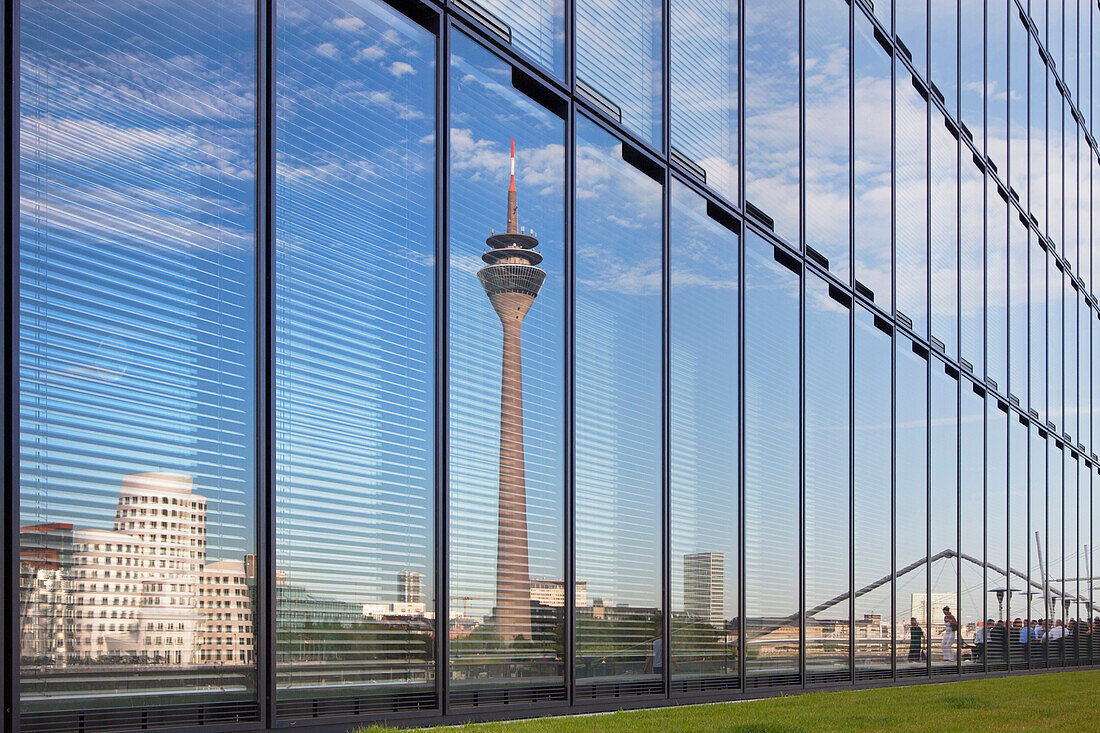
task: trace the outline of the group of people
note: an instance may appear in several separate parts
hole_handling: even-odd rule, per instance
[[[1045,649],[1052,660],[1066,657],[1067,661],[1082,658],[1100,658],[1100,615],[1091,622],[1087,619],[1052,620],[1048,619],[1026,621],[1018,617],[1012,622],[988,620],[976,629],[972,640],[969,644],[964,640],[960,647],[969,650],[969,654],[964,653],[964,658],[974,662],[1022,660],[1031,655],[1042,655]],[[945,629],[940,644],[942,661],[957,662],[959,623],[946,605],[943,609]],[[921,662],[924,645],[924,628],[915,617],[910,620],[909,662]]]

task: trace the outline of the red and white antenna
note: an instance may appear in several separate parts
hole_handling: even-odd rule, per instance
[[[517,198],[515,182],[515,144],[514,139],[511,142],[511,150],[510,169],[511,175],[510,186],[508,191],[507,230],[508,233],[519,233],[518,222]]]
[[[510,171],[511,177],[509,190],[515,190],[515,142],[513,138],[511,141],[510,166]]]

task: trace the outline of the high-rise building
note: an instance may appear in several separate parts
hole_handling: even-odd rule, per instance
[[[402,604],[421,604],[423,601],[423,573],[407,569],[403,569],[398,574],[398,582],[399,586],[398,595],[398,601]]]
[[[683,559],[684,610],[687,615],[717,625],[724,623],[725,591],[725,553],[709,552],[686,554]]]
[[[522,324],[546,278],[546,273],[539,266],[543,256],[533,250],[539,243],[533,232],[527,234],[518,224],[517,193],[515,183],[515,148],[513,140],[511,148],[511,172],[507,200],[507,226],[505,234],[492,234],[486,241],[489,248],[481,257],[487,265],[476,273],[502,325],[503,343],[500,404],[499,483],[497,527],[496,603],[493,614],[497,633],[506,640],[531,639],[531,599],[528,550],[524,431],[523,427]]]

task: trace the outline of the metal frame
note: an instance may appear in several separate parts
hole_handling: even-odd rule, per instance
[[[689,696],[672,693],[672,505],[669,473],[671,350],[669,341],[672,284],[670,271],[671,182],[677,179],[738,222],[743,242],[747,229],[796,258],[804,272],[799,277],[799,351],[804,364],[806,350],[806,267],[853,298],[849,311],[848,399],[849,431],[855,430],[856,383],[854,378],[857,306],[885,319],[891,324],[891,676],[897,681],[897,347],[899,346],[898,320],[894,317],[898,288],[894,282],[891,303],[873,303],[855,290],[855,216],[849,216],[849,249],[852,262],[846,282],[820,269],[806,255],[806,0],[799,0],[799,186],[798,242],[785,242],[745,216],[745,125],[738,125],[738,190],[736,201],[727,201],[671,159],[671,0],[660,0],[661,28],[662,109],[664,115],[659,146],[654,146],[576,91],[576,4],[585,0],[564,0],[565,42],[564,77],[559,78],[480,25],[478,18],[453,0],[383,0],[402,12],[434,19],[437,70],[435,83],[436,116],[435,218],[435,546],[433,569],[438,624],[434,645],[436,707],[422,714],[396,714],[372,719],[423,723],[670,705]],[[562,532],[564,550],[564,652],[566,703],[480,710],[455,710],[449,700],[449,635],[444,627],[449,618],[448,271],[443,263],[449,262],[449,147],[450,74],[449,65],[451,34],[459,31],[472,37],[569,107],[565,121],[565,331],[563,344],[566,436],[562,451],[566,462]],[[574,649],[576,614],[576,485],[575,485],[575,265],[576,122],[579,114],[631,146],[662,173],[662,292],[661,293],[661,569],[664,643],[663,695],[615,698],[577,704]],[[275,510],[275,89],[277,0],[256,0],[256,520],[260,530],[257,535],[257,612],[255,616],[259,731],[287,727],[290,723],[279,719],[276,707],[276,512]],[[1,531],[5,549],[3,713],[0,715],[0,731],[18,732],[20,726],[19,653],[19,0],[5,0],[2,45],[4,69],[4,220],[3,306],[4,310],[4,463],[1,495],[6,509]],[[745,430],[745,246],[736,253],[739,262],[738,369],[740,463],[737,477],[738,690],[691,696],[692,701],[766,696],[791,690],[790,686],[746,692]],[[806,608],[806,369],[799,370],[799,675],[801,688],[807,687]],[[891,63],[891,99],[895,98],[898,73],[908,73],[927,81],[931,72],[931,15],[926,13],[926,70],[915,71],[911,61],[898,51],[898,40],[862,2],[849,2],[849,115],[855,115],[854,64],[856,11],[867,16],[873,26],[894,43]],[[856,680],[854,525],[855,513],[855,441],[849,437],[848,680],[836,684],[812,684],[816,690],[835,687],[864,688],[882,685]],[[962,390],[966,384],[979,386],[987,393],[984,403],[994,398],[1009,405],[1009,416],[1028,421],[1027,499],[1030,510],[1033,427],[1047,434],[1045,426],[1027,414],[1028,405],[1014,405],[1007,399],[1009,380],[1000,390],[989,386],[959,367],[961,348],[941,361],[959,372],[956,386],[956,433],[961,437]],[[926,506],[931,506],[932,458],[931,458],[932,359],[931,328],[919,336],[904,335],[926,350]],[[748,3],[764,0],[738,0],[738,111],[744,113],[746,48],[744,20]],[[936,112],[957,123],[958,118],[931,92],[926,110],[926,194],[931,190],[931,127]],[[985,194],[990,186],[1004,185],[1007,191],[1007,167],[1003,173],[986,170],[983,179],[983,262],[989,262]],[[896,263],[897,146],[891,145],[891,263]],[[849,125],[849,204],[851,212],[855,203],[855,129]],[[961,455],[956,455],[956,546],[961,550]],[[987,409],[983,403],[983,504],[988,505],[988,479],[984,468],[989,459]],[[1078,509],[1097,511],[1094,462],[1084,458],[1092,489],[1087,505],[1078,499]],[[1033,24],[1026,30],[1038,44],[1060,90],[1066,88]],[[1082,113],[1076,101],[1046,94],[1044,109],[1061,100],[1076,120],[1092,120]],[[293,726],[304,731],[346,730],[348,722],[319,719],[317,724]],[[957,151],[960,167],[968,164],[965,156],[979,154],[973,142],[960,133]],[[1028,227],[1029,261],[1036,251],[1032,245],[1048,222]],[[1090,133],[1085,138],[1089,144],[1094,178],[1099,150]],[[1027,363],[1031,365],[1031,320],[1029,311],[1026,328]],[[931,312],[932,272],[927,268],[925,300]],[[925,524],[927,559],[931,554],[931,510]],[[1009,215],[1029,213],[1019,201],[1009,200]],[[1058,469],[1062,473],[1062,516],[1065,519],[1065,462]],[[896,133],[896,103],[891,104],[891,141]],[[931,226],[925,231],[925,256],[930,261]],[[958,598],[962,592],[961,565],[955,560]],[[956,261],[961,262],[961,234],[956,226]],[[937,678],[904,678],[903,684],[926,683]],[[983,326],[982,341],[988,363],[988,328]],[[988,76],[988,44],[983,44],[984,74]],[[926,564],[926,591],[931,595],[931,568]],[[931,195],[926,195],[926,220],[931,223]],[[1011,11],[1017,4],[1008,3],[1009,24],[1020,21]],[[1026,106],[1029,119],[1028,149],[1031,147],[1031,101]],[[962,283],[956,288],[957,310],[961,313]],[[1051,446],[1045,444],[1044,461],[1049,472]],[[988,310],[989,296],[983,278],[983,308]],[[986,676],[1002,675],[972,668],[967,673]],[[961,220],[961,171],[956,192]],[[182,730],[216,730],[219,726],[191,727]],[[1029,395],[1032,405],[1047,399],[1043,396]],[[989,614],[983,587],[983,621]],[[1089,313],[1097,313],[1097,303],[1089,301]],[[931,641],[931,622],[927,619],[926,638]],[[956,47],[956,71],[959,71],[961,55]],[[1029,51],[1027,93],[1031,92]],[[1033,532],[1032,518],[1029,510],[1027,532]],[[1065,297],[1059,326],[1064,329]],[[1055,317],[1047,315],[1048,334]],[[1090,272],[1083,278],[1092,291]],[[1009,533],[1013,530],[1009,515],[1005,521]],[[926,672],[931,672],[931,653],[928,656]],[[987,531],[983,530],[983,546],[988,545]],[[963,672],[960,654],[956,672]],[[1090,26],[1096,10],[1090,7]]]

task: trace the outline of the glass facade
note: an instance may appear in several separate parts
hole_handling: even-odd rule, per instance
[[[1100,606],[1093,590],[1094,541],[1100,538],[1100,318],[1093,247],[1100,168],[1100,6],[1084,2],[792,0],[200,0],[190,3],[27,0],[7,4],[4,412],[6,634],[4,730],[268,729],[597,709],[927,677],[1100,664]]]

